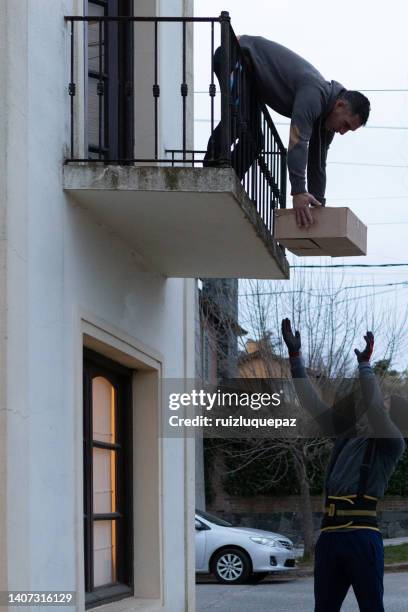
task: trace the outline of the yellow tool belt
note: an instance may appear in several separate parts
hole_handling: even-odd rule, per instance
[[[338,497],[334,496],[327,496],[325,504],[325,511],[322,523],[322,531],[346,528],[368,528],[378,530],[377,509],[377,498],[372,496],[356,494]]]

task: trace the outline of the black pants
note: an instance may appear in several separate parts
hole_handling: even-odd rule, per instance
[[[243,68],[239,60],[230,74],[230,92],[224,92],[221,88],[221,95],[227,94],[231,96],[232,111],[233,119],[231,123],[230,137],[231,153],[231,165],[236,171],[241,181],[248,170],[257,158],[262,148],[263,137],[261,126],[261,113],[252,79],[242,74]],[[221,120],[209,138],[203,166],[216,166],[221,156],[222,135],[224,127]],[[214,53],[214,71],[221,86],[220,74],[223,61],[223,51],[220,46]]]
[[[380,533],[369,529],[358,529],[341,532],[322,532],[316,545],[315,558],[315,612],[339,612],[350,586],[353,588],[359,607],[360,612],[384,612],[383,601],[383,591],[384,555],[382,537]]]

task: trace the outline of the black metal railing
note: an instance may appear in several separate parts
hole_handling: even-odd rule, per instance
[[[250,58],[245,56],[231,26],[229,14],[223,11],[219,17],[134,17],[78,16],[66,17],[70,36],[70,82],[67,87],[70,98],[70,149],[65,162],[96,162],[114,164],[149,164],[175,166],[233,167],[267,228],[273,231],[273,209],[286,206],[286,150],[267,109],[258,96]],[[192,69],[192,52],[188,37],[191,29],[206,28],[206,48],[209,58],[202,70],[208,75],[209,129],[207,150],[193,148],[189,135],[193,130],[192,104],[193,92],[188,76]],[[179,23],[180,57],[172,57],[168,61],[177,66],[180,82],[175,82],[171,92],[167,83],[165,96],[160,78],[163,59],[160,55],[160,37],[163,27],[177,27]],[[138,62],[146,61],[147,51],[139,58],[135,46],[140,37],[135,30],[142,27],[149,45],[150,83],[146,83],[146,65],[142,83],[138,81]],[[167,148],[161,142],[160,135],[166,128],[161,122],[161,106],[167,104],[175,111],[169,115],[169,122],[180,125],[180,130],[170,130],[174,137],[174,144],[166,137]],[[87,49],[81,73],[81,52]],[[138,124],[143,126],[143,135],[139,134]],[[216,116],[219,112],[220,120],[216,126]],[[143,104],[139,103],[139,96],[143,96]]]

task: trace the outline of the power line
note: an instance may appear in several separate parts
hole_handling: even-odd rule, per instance
[[[404,225],[408,224],[408,220],[403,220],[399,221],[381,222],[368,223],[367,226],[390,225]]]
[[[365,278],[374,279],[387,277],[387,278],[395,276],[398,279],[406,277],[406,271],[395,269],[397,270],[386,269],[382,270],[374,271],[374,269],[369,269],[365,270],[356,268],[355,270],[347,270],[347,278],[354,278],[358,279]],[[345,276],[345,271],[340,268],[333,271],[333,275],[337,275],[344,278]],[[312,269],[304,270],[304,273],[311,275],[316,274],[316,271]]]
[[[400,88],[401,89],[397,88],[391,89],[393,88],[375,89],[362,89],[354,88],[352,89],[356,89],[361,92],[380,92],[407,93],[408,89]],[[209,95],[209,91],[207,90],[196,90],[192,93],[197,94],[205,94]]]
[[[408,266],[408,263],[388,263],[384,264],[335,264],[319,265],[313,264],[307,265],[292,265],[291,267],[292,269],[299,268],[318,269],[331,268],[385,268],[400,267],[404,267]]]
[[[396,164],[385,164],[381,163],[363,162],[357,162],[337,161],[328,161],[327,164],[338,165],[348,165],[359,166],[376,167],[393,168],[408,169],[408,165]]]
[[[370,297],[376,297],[380,295],[389,294],[387,293],[392,293],[395,291],[392,289],[388,289],[386,290],[369,294],[366,294],[362,296],[352,296],[340,301],[336,303],[337,305],[342,304],[346,302],[358,299],[364,299]],[[404,287],[405,289],[408,288],[408,287]]]
[[[321,298],[332,300],[337,297],[339,292],[346,289],[354,289],[365,286],[354,285],[354,286],[340,288],[333,292],[333,294],[315,294],[310,291],[304,290],[282,291],[267,293],[259,293],[239,294],[239,297],[256,297],[260,295],[273,295],[294,294],[298,293],[299,294],[304,293],[312,298],[320,299]],[[388,288],[382,291],[375,291],[372,293],[366,293],[358,296],[353,295],[345,298],[339,301],[336,298],[336,305],[344,304],[350,301],[359,300],[364,300],[371,297],[376,297],[391,293],[395,293],[395,289],[390,289]],[[408,282],[404,282],[402,289],[408,289]],[[372,287],[378,285],[368,285],[365,287]]]
[[[357,91],[366,92],[408,92],[408,89],[400,88],[402,89],[389,89],[385,88],[383,89],[360,89]]]
[[[346,279],[350,282],[358,282],[363,280],[367,282],[373,282],[376,280],[399,280],[402,278],[406,279],[406,274],[401,271],[397,272],[394,272],[390,270],[386,271],[379,271],[376,273],[371,270],[363,271],[364,270],[347,271],[347,273],[342,270],[333,270],[331,273],[331,278],[333,278],[333,282],[342,282]],[[302,274],[311,279],[318,277],[319,273],[315,270],[303,270]],[[295,271],[293,271],[293,277],[295,277]]]
[[[355,201],[364,200],[368,200],[403,199],[408,199],[408,193],[407,195],[393,196],[389,195],[371,196],[365,196],[357,197],[353,196],[351,197],[347,196],[339,197],[328,197],[326,198],[332,201],[357,200]]]
[[[374,125],[365,125],[363,129],[371,129],[394,130],[408,130],[408,126],[396,126]],[[202,123],[210,123],[212,119],[203,117],[205,118],[195,118],[193,122]],[[291,122],[286,122],[274,121],[274,125],[285,126],[289,126]],[[221,118],[214,118],[214,122],[219,122]]]
[[[373,125],[365,125],[364,128],[367,129],[375,129],[394,130],[408,130],[408,126],[391,126]]]
[[[408,130],[408,126],[395,126],[375,125],[366,125],[365,124],[364,129],[373,129],[394,130]],[[274,121],[275,125],[288,126],[290,125],[290,122],[275,122]]]
[[[342,291],[353,289],[366,288],[384,287],[403,286],[408,287],[408,281],[402,281],[404,282],[390,283],[372,283],[368,284],[352,285],[340,287],[333,292],[333,294],[317,294],[310,291],[300,289],[300,290],[279,291],[257,292],[251,292],[240,294],[239,293],[239,297],[266,296],[270,295],[285,294],[306,293],[314,297],[334,297],[338,293]]]

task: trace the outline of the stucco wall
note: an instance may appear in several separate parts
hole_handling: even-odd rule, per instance
[[[7,457],[7,424],[6,401],[6,378],[7,370],[6,366],[7,348],[6,338],[7,312],[6,308],[7,300],[6,269],[7,264],[6,219],[6,196],[7,192],[6,179],[7,131],[5,119],[7,108],[6,95],[1,95],[0,100],[0,590],[7,584],[7,573],[6,552],[7,546],[6,523]],[[4,57],[6,50],[5,38],[6,30],[6,8],[4,4],[0,4],[0,54]],[[0,85],[1,91],[5,92],[7,84],[7,74],[5,62],[0,62]]]
[[[8,319],[5,324],[5,304],[0,301],[0,359],[7,357],[7,369],[0,367],[0,407],[7,410],[7,423],[1,422],[2,437],[7,427],[8,463],[1,461],[0,494],[4,491],[6,479],[3,468],[7,464],[7,513],[0,515],[0,534],[8,533],[8,548],[2,540],[0,572],[8,571],[7,585],[8,589],[42,589],[77,590],[77,535],[82,526],[82,514],[77,512],[76,500],[82,495],[82,476],[76,468],[77,431],[75,425],[83,407],[77,400],[82,378],[78,374],[78,316],[86,311],[161,355],[164,376],[181,378],[193,374],[192,347],[194,330],[192,316],[194,298],[190,281],[164,278],[145,269],[131,249],[69,200],[62,190],[62,165],[68,137],[68,64],[66,56],[67,30],[62,16],[75,13],[77,2],[6,0],[0,4],[2,27],[7,26],[6,51],[0,56],[0,81],[3,85],[7,69],[7,97],[1,108],[0,136],[6,128],[12,136],[7,143],[7,162],[1,188],[7,208],[7,244],[3,239],[4,210],[0,213],[0,295],[7,295]],[[194,467],[191,444],[184,440],[161,440],[164,593],[165,609],[175,612],[192,608],[186,592],[187,571],[184,554],[174,555],[184,540],[188,522],[186,510]],[[5,250],[6,243],[8,291],[3,293]],[[3,159],[5,142],[1,137],[1,155]],[[4,453],[5,445],[0,443],[0,453]]]
[[[26,206],[28,186],[26,170],[27,160],[28,69],[26,60],[27,54],[27,2],[23,0],[19,3],[1,2],[0,21],[1,55],[0,59],[1,101],[0,125],[1,135],[0,141],[1,159],[0,169],[1,199],[1,261],[0,314],[1,338],[0,345],[1,451],[0,496],[1,500],[0,537],[0,564],[1,588],[17,588],[17,573],[25,583],[29,581],[29,570],[16,551],[23,551],[29,555],[28,518],[29,514],[28,489],[29,446],[27,392],[28,388],[27,361],[28,330],[27,317],[27,210]]]

